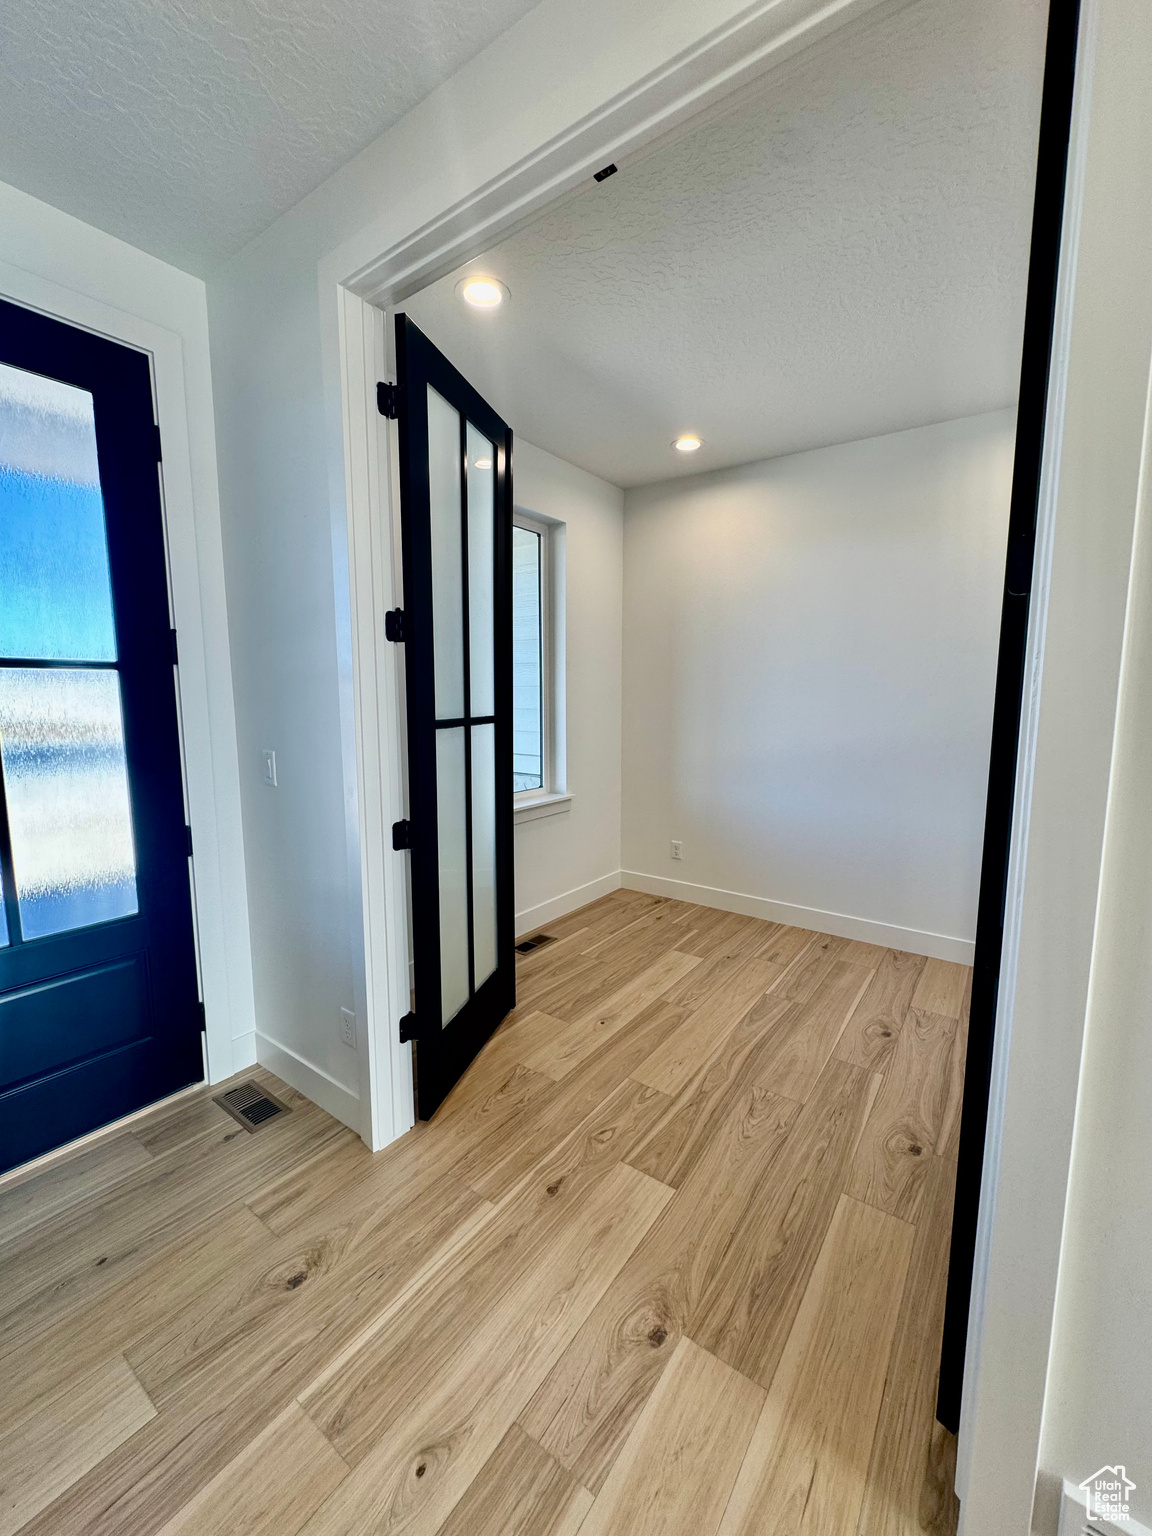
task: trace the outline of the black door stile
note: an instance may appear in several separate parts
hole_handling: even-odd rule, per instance
[[[418,1097],[420,1118],[430,1117],[515,1001],[512,781],[511,572],[512,432],[503,421],[409,319],[396,316],[398,435],[401,502],[409,811]],[[428,387],[459,412],[463,715],[437,719],[429,455]],[[469,998],[459,1012],[445,1021],[441,981],[442,943],[440,902],[437,732],[462,727],[464,767],[464,858]],[[493,444],[495,480],[493,578],[494,658],[493,713],[473,716],[467,458],[468,423]],[[495,740],[495,797],[496,969],[476,988],[474,881],[473,727],[491,723]]]
[[[1079,0],[1050,0],[1010,512],[973,973],[966,1068],[936,1418],[955,1434],[959,1426],[989,1100],[996,1012],[1000,977],[1031,590],[1075,78]]]
[[[118,678],[123,754],[133,851],[136,910],[112,917],[84,917],[84,924],[29,931],[22,921],[10,817],[14,805],[0,756],[0,864],[9,943],[0,946],[0,1170],[23,1162],[203,1078],[202,1031],[194,942],[167,573],[150,360],[144,352],[0,300],[0,364],[90,394],[115,646],[111,659],[0,655],[0,672],[111,673]],[[4,750],[28,751],[13,739]],[[67,747],[84,760],[84,746]]]

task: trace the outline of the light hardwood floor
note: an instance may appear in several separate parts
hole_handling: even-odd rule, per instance
[[[201,1093],[0,1191],[0,1536],[434,1536],[948,1536],[955,1530],[954,1443],[933,1421],[963,1066],[969,972],[958,966],[622,890],[548,927],[558,940],[519,961],[519,1005],[434,1119],[376,1156],[322,1111],[259,1071],[294,1112],[249,1136]]]

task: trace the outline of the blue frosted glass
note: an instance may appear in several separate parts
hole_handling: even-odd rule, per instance
[[[20,917],[24,937],[29,939],[130,915],[138,911],[134,851],[118,675],[115,671],[0,668],[0,741]]]
[[[8,946],[9,940],[7,918],[6,910],[3,904],[4,892],[2,874],[0,874],[0,947]]]
[[[88,392],[0,363],[0,656],[55,660],[116,660],[116,651],[103,503],[99,481],[92,395]]]

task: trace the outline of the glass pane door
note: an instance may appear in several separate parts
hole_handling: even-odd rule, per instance
[[[397,320],[409,779],[415,972],[415,1008],[420,1114],[430,1115],[514,1001],[514,930],[512,880],[511,434],[504,423],[420,332],[401,316]]]
[[[139,909],[104,506],[99,473],[92,393],[16,367],[0,364],[0,714],[0,778],[6,814],[0,836],[0,867],[5,899],[4,943],[12,944],[133,914]]]

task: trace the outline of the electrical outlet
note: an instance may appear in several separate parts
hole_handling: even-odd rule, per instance
[[[264,782],[271,787],[277,787],[277,778],[276,755],[275,750],[265,749],[263,753],[264,771]]]
[[[682,842],[674,839],[671,843],[671,857],[675,860],[682,860]]]
[[[342,1007],[340,1011],[341,1023],[341,1036],[344,1044],[354,1049],[356,1048],[356,1036],[355,1015],[353,1011]]]

